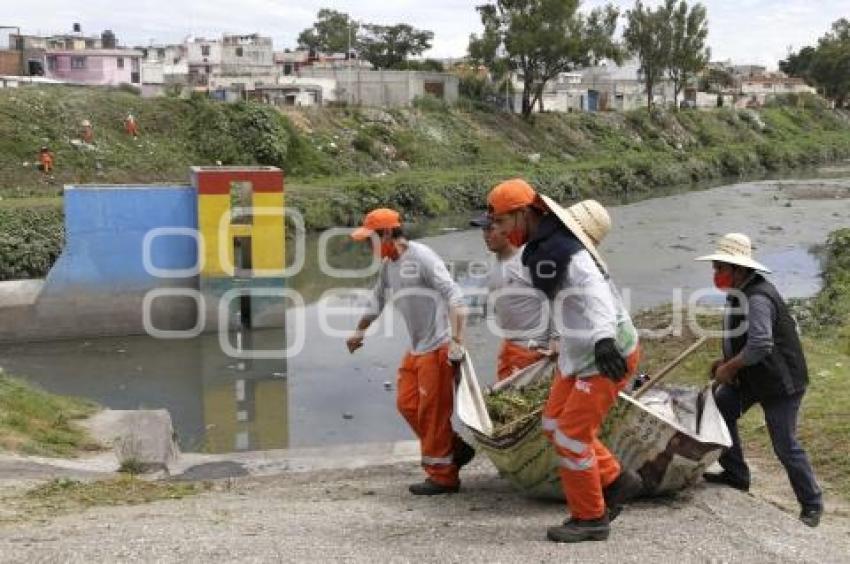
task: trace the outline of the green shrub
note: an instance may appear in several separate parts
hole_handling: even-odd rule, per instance
[[[0,280],[8,280],[44,277],[61,252],[64,241],[63,210],[57,206],[17,207],[10,208],[0,207]]]
[[[230,106],[231,129],[235,139],[256,164],[281,167],[285,167],[289,140],[289,132],[285,124],[286,119],[273,107],[256,103],[244,103]]]

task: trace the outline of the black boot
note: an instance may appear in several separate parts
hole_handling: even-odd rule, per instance
[[[458,493],[459,489],[459,484],[454,486],[446,486],[439,484],[428,478],[423,482],[410,485],[409,490],[411,494],[416,495],[427,496]]]
[[[624,504],[638,497],[644,491],[644,486],[642,478],[635,472],[627,470],[623,470],[614,482],[613,482],[603,490],[603,495],[608,512],[609,521],[613,521],[621,512]]]
[[[461,438],[458,436],[455,441],[453,457],[453,462],[459,469],[471,462],[476,453],[473,447],[467,443]]]
[[[564,543],[574,543],[586,541],[602,541],[608,538],[610,531],[610,526],[607,514],[600,518],[592,520],[580,520],[572,518],[566,521],[561,526],[551,527],[547,530],[547,537],[549,541]]]
[[[748,492],[750,486],[749,482],[736,477],[727,471],[725,470],[719,474],[715,473],[704,473],[703,476],[706,482],[725,485],[744,492]]]
[[[823,513],[823,507],[804,507],[801,511],[799,518],[801,522],[808,526],[813,528],[818,526]]]

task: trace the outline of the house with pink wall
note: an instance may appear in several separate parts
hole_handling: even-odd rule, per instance
[[[141,85],[141,61],[143,53],[139,50],[116,48],[114,49],[76,49],[70,50],[48,49],[45,54],[45,77],[56,79],[78,84],[95,85],[118,85],[122,84]]]

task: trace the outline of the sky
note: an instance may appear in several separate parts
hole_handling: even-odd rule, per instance
[[[273,38],[276,50],[295,47],[298,33],[312,24],[319,8],[327,7],[346,12],[359,21],[386,24],[403,22],[435,32],[433,49],[425,55],[440,58],[459,57],[465,55],[470,33],[480,32],[481,26],[475,7],[485,0],[234,0],[86,0],[74,2],[67,0],[0,0],[0,25],[20,26],[25,33],[54,33],[70,31],[74,22],[80,22],[86,34],[98,34],[104,29],[113,29],[122,45],[139,46],[155,43],[178,43],[190,34],[199,37],[216,37],[223,33],[259,33]],[[709,42],[713,60],[730,60],[739,64],[753,63],[775,68],[778,60],[785,57],[790,46],[796,49],[816,42],[836,19],[850,16],[850,2],[846,0],[703,0],[709,15]],[[584,10],[605,4],[608,0],[583,0]],[[611,0],[624,11],[634,5],[634,0]]]

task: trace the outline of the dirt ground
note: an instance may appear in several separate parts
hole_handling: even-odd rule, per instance
[[[702,484],[675,498],[644,501],[629,507],[614,524],[608,542],[564,546],[545,541],[545,528],[565,518],[561,504],[524,499],[512,491],[487,462],[477,461],[464,474],[462,493],[453,496],[427,499],[410,497],[405,486],[420,478],[420,470],[412,463],[368,467],[355,470],[328,470],[220,480],[208,494],[136,506],[102,507],[53,517],[29,518],[0,525],[0,562],[188,562],[343,561],[366,562],[756,562],[850,562],[850,520],[845,509],[833,504],[820,529],[809,529],[798,522],[788,486],[772,468],[755,468],[755,494],[745,494],[726,488]],[[14,501],[3,509],[14,511]]]

